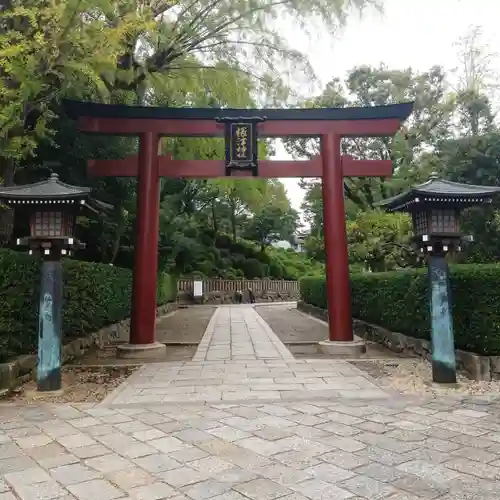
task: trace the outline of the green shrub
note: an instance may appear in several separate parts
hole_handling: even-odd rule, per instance
[[[300,279],[299,283],[300,293],[300,297],[303,302],[310,304],[323,309],[327,309],[326,288],[325,290],[326,280],[322,277],[305,277]]]
[[[158,277],[157,290],[157,305],[161,305],[165,304],[169,302],[175,302],[177,295],[177,278],[172,275],[165,273],[160,273]]]
[[[351,275],[352,312],[355,317],[413,337],[430,339],[430,320],[427,269],[416,270],[395,272],[358,274]],[[500,355],[500,265],[458,265],[451,266],[450,274],[455,343],[457,348],[485,355]],[[307,277],[300,281],[301,298],[304,302],[326,309],[327,301],[324,278]]]
[[[65,339],[93,332],[108,324],[115,323],[130,316],[132,271],[108,265],[65,259],[63,263],[64,288],[63,319],[63,334]],[[4,361],[16,355],[35,352],[37,341],[38,294],[41,262],[25,254],[8,250],[0,250],[0,361]],[[157,303],[162,304],[176,299],[176,280],[169,275],[161,274],[158,280]]]
[[[286,269],[282,262],[280,260],[276,259],[269,264],[269,274],[275,279],[279,279],[283,278],[286,273]]]
[[[239,267],[243,272],[246,278],[250,279],[257,278],[263,278],[266,274],[265,269],[265,265],[260,262],[257,259],[251,258],[245,260],[241,263]]]
[[[0,254],[0,361],[4,361],[16,354],[33,352],[36,341],[37,318],[36,313],[38,306],[38,298],[36,293],[39,283],[39,268],[36,261],[28,256],[10,251],[2,250]]]

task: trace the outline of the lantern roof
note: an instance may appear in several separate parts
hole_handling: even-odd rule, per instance
[[[65,200],[86,199],[89,195],[92,188],[70,185],[60,181],[58,175],[54,173],[47,179],[36,183],[12,186],[6,187],[0,186],[0,200],[26,202],[30,200],[59,201]]]
[[[492,186],[487,186],[459,183],[442,179],[436,174],[432,173],[428,181],[413,187],[409,190],[392,197],[379,202],[379,206],[388,211],[412,211],[423,205],[431,205],[438,206],[440,205],[466,207],[478,204],[491,202],[492,196],[500,191],[500,187]]]

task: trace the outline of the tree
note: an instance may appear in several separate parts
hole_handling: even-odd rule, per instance
[[[282,101],[283,77],[298,69],[308,69],[307,57],[290,48],[273,23],[278,15],[293,16],[304,21],[311,18],[319,18],[331,28],[345,22],[347,12],[351,7],[361,8],[374,0],[146,0],[140,2],[125,0],[120,2],[77,0],[4,0],[0,14],[0,75],[2,79],[0,129],[4,142],[2,149],[4,155],[19,157],[32,150],[37,137],[46,131],[52,103],[65,92],[81,91],[100,92],[100,98],[116,102],[149,102],[150,98],[183,74],[200,70],[207,83],[206,89],[209,96],[211,73],[222,71],[249,75],[255,81],[275,90],[268,97]],[[182,106],[191,100],[189,94],[184,94]]]
[[[500,185],[500,134],[494,131],[487,134],[475,136],[466,136],[459,139],[446,141],[436,153],[438,169],[443,177],[458,182],[480,185]],[[474,236],[474,243],[465,245],[461,257],[471,262],[497,262],[500,258],[500,200],[495,196],[492,203],[485,206],[481,206],[465,210],[461,218],[461,232]]]
[[[391,195],[393,185],[398,189],[411,174],[421,156],[451,134],[451,119],[454,106],[454,102],[449,95],[443,69],[439,67],[433,67],[428,72],[418,73],[409,68],[404,70],[391,70],[382,65],[377,68],[366,66],[356,67],[350,70],[344,83],[335,78],[320,96],[303,104],[308,107],[331,107],[383,105],[412,100],[415,101],[414,112],[393,140],[389,138],[367,138],[345,139],[342,144],[343,152],[357,158],[393,160],[397,182],[373,178],[354,179],[350,178],[345,179],[345,195],[360,210],[372,209],[377,202]],[[295,157],[309,157],[319,154],[319,144],[317,140],[301,139],[289,139],[284,142],[288,152]],[[316,197],[320,189],[317,180],[303,182],[309,184]],[[321,217],[319,204],[314,202],[315,217],[319,221]],[[306,203],[313,205],[306,195]],[[353,206],[348,209],[354,213]]]
[[[62,95],[80,91],[95,92],[104,89],[97,68],[103,70],[113,63],[119,50],[121,37],[126,36],[132,25],[138,26],[139,18],[130,16],[118,30],[103,23],[101,19],[111,7],[106,1],[68,0],[41,1],[37,0],[7,0],[0,14],[0,137],[2,166],[0,172],[5,171],[5,160],[24,158],[33,151],[38,139],[45,136],[49,130],[49,121],[54,117],[52,105]],[[4,181],[12,182],[12,175],[9,171],[9,176],[4,176]],[[88,16],[91,11],[96,16]]]
[[[492,69],[498,54],[490,52],[488,47],[483,41],[482,28],[473,25],[457,42],[458,53],[461,66],[457,71],[458,75],[458,84],[456,92],[457,109],[459,126],[462,133],[466,135],[476,135],[488,132],[493,126],[494,115],[490,101],[496,97],[498,88],[498,74]]]
[[[227,216],[233,241],[236,241],[240,225],[244,222],[249,214],[258,207],[265,194],[266,186],[266,181],[262,179],[220,179],[212,181],[208,183],[217,187],[220,196],[219,201],[220,210]]]
[[[281,100],[288,93],[282,77],[298,70],[312,74],[306,56],[290,47],[280,33],[274,21],[279,17],[292,17],[302,23],[309,19],[319,19],[332,30],[345,22],[347,12],[353,8],[361,9],[367,4],[376,3],[372,0],[162,0],[158,1],[144,0],[140,7],[151,15],[152,25],[127,37],[114,74],[106,74],[104,80],[110,90],[119,89],[136,94],[138,102],[146,101],[149,88],[161,88],[165,81],[163,75],[168,74],[171,79],[187,69],[215,69],[220,62],[225,63],[229,71],[234,71],[248,75],[267,91],[273,89],[265,98]],[[119,3],[121,7],[106,17],[106,24],[118,27],[131,13],[136,11],[136,2],[129,1]]]
[[[393,160],[395,175],[390,179],[362,178],[346,178],[344,182],[346,201],[346,217],[350,220],[357,220],[358,214],[374,208],[378,201],[407,188],[412,184],[425,180],[426,176],[434,169],[432,152],[443,140],[452,136],[452,115],[454,108],[454,101],[449,94],[445,74],[442,68],[434,67],[421,74],[410,69],[391,70],[382,65],[377,68],[366,66],[356,67],[350,70],[344,83],[337,78],[328,84],[321,95],[303,104],[308,107],[333,107],[382,105],[409,100],[415,100],[415,111],[394,139],[385,138],[345,139],[342,144],[343,152],[358,158]],[[311,237],[305,245],[310,254],[322,259],[322,240],[323,210],[321,184],[320,179],[301,180],[301,187],[306,190],[302,206],[305,219],[311,229]],[[319,154],[319,142],[314,140],[293,138],[285,141],[286,150],[295,157],[309,157]]]
[[[96,95],[104,90],[99,72],[112,65],[119,51],[120,41],[139,20],[134,16],[129,17],[119,29],[102,24],[102,16],[110,7],[107,1],[67,0],[39,1],[31,0],[6,0],[0,13],[0,177],[7,186],[13,184],[16,167],[20,161],[33,154],[40,140],[53,135],[56,115],[55,103],[64,95]],[[12,213],[4,210],[0,215],[0,231],[8,238],[12,229]],[[92,11],[96,16],[87,16]]]
[[[290,15],[302,21],[319,18],[331,27],[342,25],[349,7],[361,8],[372,0],[194,0],[136,1],[36,0],[12,0],[0,14],[0,77],[2,81],[0,121],[5,161],[0,172],[7,181],[36,181],[52,170],[59,171],[65,181],[80,184],[86,182],[85,161],[90,155],[117,157],[135,152],[137,144],[134,140],[108,139],[82,139],[60,114],[59,101],[61,97],[98,100],[113,103],[184,106],[251,107],[261,100],[282,104],[288,95],[287,83],[292,71],[310,71],[305,55],[291,49],[279,34],[275,21],[277,16]],[[244,230],[246,222],[267,202],[286,210],[288,201],[282,187],[272,181],[249,180],[195,181],[178,179],[162,181],[161,210],[160,261],[195,269],[203,258],[207,263],[216,253],[215,236],[229,230],[234,242]],[[131,265],[135,216],[135,179],[94,179],[88,184],[115,207],[114,213],[105,220],[95,218],[81,219],[89,246],[86,258]],[[222,156],[222,141],[177,139],[162,140],[161,147],[178,158],[210,158]],[[192,255],[188,247],[196,242],[198,250]]]
[[[376,272],[392,270],[398,268],[410,266],[417,263],[417,256],[411,247],[412,225],[410,218],[405,214],[399,213],[389,214],[377,209],[364,212],[358,212],[356,216],[350,219],[346,223],[349,257],[350,264],[362,266],[364,269]],[[306,254],[316,260],[325,261],[324,241],[322,236],[311,234],[305,241]]]
[[[284,209],[278,206],[266,205],[252,217],[246,229],[246,235],[249,239],[259,242],[262,251],[274,241],[286,240],[290,241],[295,232],[297,227],[298,215],[296,211],[290,208]]]
[[[347,236],[350,262],[354,264],[360,263],[364,265],[366,269],[373,271],[385,271],[416,264],[416,253],[411,249],[410,244],[412,233],[412,223],[407,214],[399,213],[386,213],[379,210],[375,210],[370,212],[360,213],[357,219],[347,223]]]

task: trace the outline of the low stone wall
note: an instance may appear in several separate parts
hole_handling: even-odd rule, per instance
[[[206,293],[201,297],[195,300],[190,292],[178,292],[177,300],[181,304],[189,305],[196,303],[208,305],[229,304],[237,304],[235,292],[220,292],[210,292]],[[266,291],[255,293],[255,303],[261,303],[295,301],[298,299],[298,293],[290,292],[279,292]],[[246,303],[250,302],[248,291],[243,294],[243,302]]]
[[[415,338],[399,333],[390,331],[379,326],[371,324],[361,320],[353,319],[353,327],[355,335],[365,339],[376,342],[385,346],[394,352],[422,357],[430,361],[432,357],[432,348],[430,340]],[[470,379],[481,381],[500,380],[500,356],[481,356],[477,354],[457,349],[456,354],[457,365],[459,369],[465,372]],[[296,305],[300,311],[322,320],[328,321],[328,312],[324,310],[301,301]]]
[[[249,288],[253,291],[256,302],[265,302],[293,301],[298,300],[300,294],[299,289],[298,282],[294,281],[263,279],[247,280],[233,280],[213,279],[201,280],[202,284],[203,296],[195,298],[193,296],[194,279],[180,279],[178,282],[178,288],[177,299],[179,303],[186,304],[200,303],[207,304],[227,304],[236,303],[236,291],[242,291],[244,303],[250,301],[248,290]]]
[[[80,358],[89,350],[93,348],[100,347],[115,343],[122,343],[128,341],[130,330],[130,317],[118,323],[107,326],[98,331],[85,336],[74,339],[62,346],[62,363],[65,364]],[[36,362],[37,357],[34,353],[30,355],[22,355],[11,361],[4,363],[0,363],[0,391],[8,391],[30,380],[35,376]],[[162,316],[177,309],[178,305],[175,303],[168,303],[157,308],[157,316]]]

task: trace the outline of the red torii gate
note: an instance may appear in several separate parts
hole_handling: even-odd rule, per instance
[[[65,101],[67,115],[78,120],[80,130],[86,133],[139,137],[139,155],[119,160],[89,160],[89,174],[99,176],[134,176],[138,178],[136,235],[130,332],[130,345],[125,348],[126,356],[142,356],[148,351],[165,348],[157,343],[155,337],[157,266],[157,255],[159,224],[159,177],[208,178],[234,174],[239,176],[256,175],[267,178],[294,177],[321,177],[324,212],[324,233],[329,323],[329,342],[353,342],[344,198],[344,177],[392,176],[392,162],[388,160],[357,160],[341,154],[341,138],[346,137],[393,136],[412,111],[413,103],[357,108],[279,109],[230,109],[146,107]],[[245,166],[228,172],[231,154],[227,122],[248,128],[255,142],[257,134],[261,137],[321,137],[321,155],[306,161],[257,161],[255,149],[248,148]],[[226,160],[177,160],[158,154],[159,139],[163,136],[192,137],[226,137]]]

